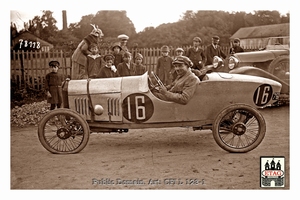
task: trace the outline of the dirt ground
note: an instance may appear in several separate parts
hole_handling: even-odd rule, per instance
[[[247,153],[238,154],[226,152],[217,145],[210,131],[194,131],[190,128],[176,128],[131,130],[127,133],[101,134],[91,134],[88,144],[83,151],[77,154],[65,155],[52,154],[43,148],[37,137],[37,127],[17,128],[11,128],[11,189],[95,189],[99,190],[106,189],[189,189],[265,189],[260,187],[260,156],[285,156],[285,187],[280,189],[290,189],[290,144],[289,125],[290,119],[289,106],[280,107],[268,108],[261,111],[267,123],[267,131],[263,142],[255,149]]]

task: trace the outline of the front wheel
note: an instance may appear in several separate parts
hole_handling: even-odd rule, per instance
[[[86,146],[89,139],[90,130],[88,125],[86,121],[79,115],[74,111],[67,109],[61,108],[63,109],[58,109],[51,111],[43,117],[38,126],[38,137],[43,147],[51,153],[64,154],[78,153]]]
[[[237,104],[228,107],[219,113],[214,122],[213,127],[213,136],[216,142],[220,147],[229,152],[238,153],[244,153],[252,150],[256,148],[262,141],[265,135],[266,129],[266,124],[264,119],[262,115],[254,108],[248,105],[242,104]]]

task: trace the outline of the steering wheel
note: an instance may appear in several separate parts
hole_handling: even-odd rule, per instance
[[[162,81],[160,79],[152,70],[151,73],[155,79],[158,85],[163,88],[166,88]]]

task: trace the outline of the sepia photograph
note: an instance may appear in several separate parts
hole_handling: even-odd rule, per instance
[[[8,144],[2,151],[7,159],[7,167],[5,189],[13,196],[23,195],[23,191],[47,192],[46,198],[53,198],[50,192],[75,191],[74,198],[84,198],[90,190],[95,195],[103,194],[114,195],[120,192],[116,198],[138,198],[156,195],[160,200],[165,194],[172,198],[185,198],[189,195],[193,196],[206,195],[229,199],[234,194],[248,194],[245,198],[276,196],[283,198],[295,191],[296,164],[295,145],[297,132],[293,131],[291,113],[298,110],[291,102],[290,87],[292,81],[290,70],[295,74],[295,61],[290,61],[290,44],[296,47],[291,23],[294,19],[292,5],[288,2],[284,5],[274,5],[273,1],[252,2],[219,1],[203,6],[204,2],[188,0],[184,2],[164,1],[139,2],[118,0],[109,2],[89,1],[76,1],[72,4],[57,2],[46,3],[36,1],[11,5],[7,9],[10,31],[10,51],[7,55],[5,86],[9,105],[3,105],[10,122],[4,125]],[[223,192],[230,192],[227,197]],[[130,192],[127,197],[124,191]]]

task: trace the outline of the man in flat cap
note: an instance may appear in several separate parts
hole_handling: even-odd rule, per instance
[[[193,40],[193,47],[189,48],[187,51],[186,55],[193,63],[193,64],[192,68],[200,70],[202,69],[206,61],[206,57],[204,51],[201,47],[202,41],[200,37],[194,37]]]
[[[124,55],[124,53],[129,51],[127,45],[127,41],[128,43],[129,36],[125,35],[126,34],[122,34],[118,36],[118,37],[120,44],[121,50],[121,54]]]
[[[224,59],[226,58],[226,54],[222,51],[219,45],[220,38],[218,37],[220,36],[213,36],[212,39],[212,43],[206,47],[205,56],[206,54],[206,65],[212,65],[214,55],[215,56],[217,56]]]
[[[239,38],[235,38],[233,41],[233,44],[231,48],[230,49],[230,54],[236,54],[234,53],[244,52],[244,50],[241,46],[240,48],[240,40]]]
[[[159,98],[163,100],[170,101],[181,104],[187,104],[194,94],[197,86],[200,82],[199,78],[193,73],[191,72],[190,67],[192,66],[192,62],[188,57],[184,56],[179,56],[174,59],[173,64],[175,66],[175,70],[177,74],[177,76],[173,83],[165,88],[161,87],[157,88],[157,90],[153,90],[153,94],[157,96]]]

